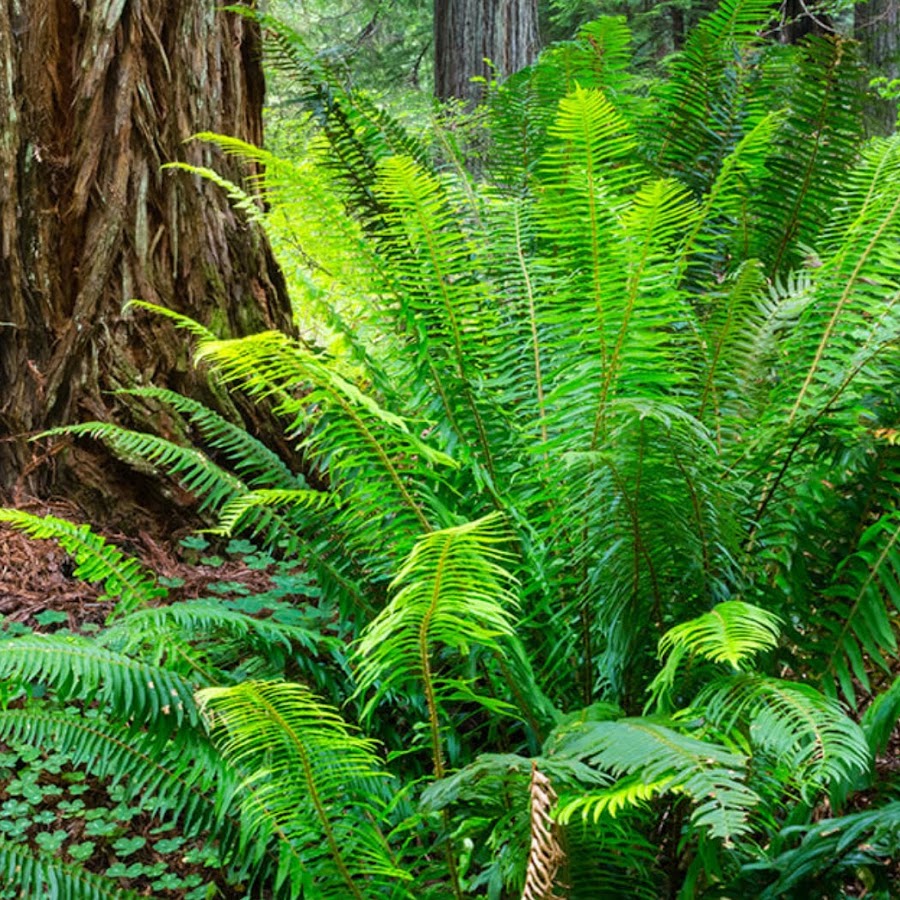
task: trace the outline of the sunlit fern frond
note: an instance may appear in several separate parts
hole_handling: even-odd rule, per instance
[[[73,575],[89,583],[101,582],[106,596],[118,600],[116,615],[144,606],[155,604],[167,594],[166,590],[158,584],[155,575],[136,560],[125,555],[86,525],[79,525],[51,516],[39,516],[17,509],[0,509],[0,522],[5,522],[36,539],[56,541],[77,562]]]
[[[247,826],[260,844],[274,842],[280,859],[274,889],[286,887],[295,892],[314,882],[319,897],[354,897],[359,900],[383,889],[391,897],[391,884],[402,894],[407,875],[397,868],[378,826],[384,815],[384,790],[376,783],[387,775],[375,753],[375,743],[352,731],[335,710],[314,697],[305,686],[283,682],[246,682],[232,687],[203,689],[197,698],[224,755],[244,777],[242,796]]]
[[[747,758],[713,741],[701,740],[654,720],[634,718],[608,722],[589,722],[569,730],[554,746],[555,755],[578,759],[617,777],[637,776],[646,784],[664,783],[666,791],[686,794],[695,804],[691,817],[693,826],[716,837],[733,839],[750,831],[749,814],[759,801],[759,795],[746,784]],[[593,801],[584,797],[582,804],[574,801],[565,807],[570,820],[582,807],[590,807]],[[629,795],[634,802],[644,802],[639,791]]]
[[[757,654],[776,648],[780,634],[780,621],[778,617],[765,610],[737,600],[721,602],[710,611],[668,630],[659,641],[658,654],[664,665],[650,686],[651,694],[658,700],[671,692],[681,663],[686,660],[703,659],[716,664],[725,663],[736,670],[746,670],[753,667]]]
[[[423,682],[435,706],[441,701],[433,692],[441,680],[432,672],[432,654],[442,646],[464,653],[475,644],[502,654],[502,637],[512,633],[516,600],[510,589],[511,577],[502,565],[508,558],[502,547],[508,539],[506,528],[499,514],[491,514],[483,519],[428,534],[420,538],[398,572],[392,585],[395,594],[389,605],[366,629],[357,647],[356,654],[359,692],[375,691],[368,703],[370,709],[386,694],[410,682]]]

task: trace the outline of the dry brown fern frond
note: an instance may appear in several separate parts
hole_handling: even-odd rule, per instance
[[[560,896],[554,893],[554,883],[558,870],[566,858],[558,840],[558,827],[551,817],[551,812],[558,798],[549,779],[537,767],[533,761],[530,789],[531,801],[531,843],[522,900],[563,900]]]

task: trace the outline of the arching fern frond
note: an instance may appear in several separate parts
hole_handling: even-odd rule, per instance
[[[157,467],[178,480],[185,488],[202,498],[201,509],[217,507],[234,495],[244,490],[243,482],[211,461],[205,454],[191,447],[186,447],[156,435],[131,430],[111,423],[101,422],[88,422],[54,429],[44,433],[48,436],[58,435],[88,436],[104,443],[120,458],[131,464]]]
[[[751,667],[753,658],[762,651],[773,649],[777,644],[780,632],[780,619],[768,611],[734,599],[718,604],[709,612],[669,629],[659,641],[658,654],[664,665],[648,689],[657,701],[671,692],[681,662],[686,658],[698,657],[714,663],[726,663],[738,670],[746,670]]]
[[[701,740],[649,719],[622,719],[612,722],[589,722],[569,731],[554,747],[554,754],[579,759],[592,766],[608,771],[615,776],[637,776],[646,784],[665,784],[666,790],[687,794],[696,804],[691,819],[696,828],[708,830],[711,836],[731,839],[750,831],[748,815],[761,798],[745,783],[747,758],[711,741]],[[582,798],[582,803],[574,801],[566,806],[569,820],[578,811],[592,807],[593,799]],[[630,796],[636,803],[641,801],[640,792],[632,792]],[[629,799],[628,792],[620,792],[620,798]]]
[[[375,783],[387,776],[374,752],[374,743],[354,733],[333,708],[322,703],[302,685],[279,682],[246,682],[232,687],[203,689],[196,697],[225,755],[244,776],[244,802],[248,823],[256,840],[277,840],[279,861],[275,890],[287,885],[293,893],[314,882],[318,896],[362,899],[382,890],[391,897],[390,885],[402,885],[407,876],[395,865],[377,823],[383,818],[383,790]]]
[[[117,392],[122,395],[158,401],[170,407],[186,418],[212,447],[223,452],[234,466],[235,471],[248,478],[248,484],[252,486],[258,485],[273,488],[301,488],[305,486],[303,477],[293,472],[277,454],[239,425],[229,421],[198,401],[171,390],[147,386]]]
[[[196,724],[199,720],[193,698],[193,686],[173,672],[102,648],[95,642],[79,636],[33,635],[0,641],[0,678],[12,680],[19,685],[29,682],[44,684],[62,698],[97,702],[123,719],[131,719],[165,732],[183,723]]]
[[[696,707],[702,709],[711,722],[730,730],[741,720],[749,725],[751,742],[784,763],[792,781],[806,797],[826,787],[849,783],[867,771],[873,760],[862,728],[846,715],[837,702],[826,697],[809,685],[749,674],[744,674],[714,683],[697,698]]]
[[[0,838],[0,879],[5,887],[18,889],[20,898],[52,897],[56,900],[139,900],[139,894],[122,888],[117,881],[91,873],[81,867],[65,864],[58,859],[38,851],[31,851],[21,845]]]
[[[17,509],[0,509],[0,522],[6,522],[34,538],[54,540],[76,560],[75,576],[89,583],[102,582],[106,596],[119,600],[115,615],[158,602],[167,592],[157,582],[154,574],[145,568],[136,560],[125,555],[86,525],[79,525],[51,516],[40,517]]]
[[[501,637],[512,633],[512,615],[517,603],[509,588],[511,577],[501,564],[508,558],[500,547],[509,539],[502,518],[496,513],[476,521],[429,534],[419,539],[391,585],[395,593],[389,605],[365,630],[356,650],[359,692],[376,690],[368,705],[369,710],[388,692],[410,681],[424,680],[427,694],[435,689],[431,656],[437,647],[444,646],[464,652],[474,643],[502,654]]]

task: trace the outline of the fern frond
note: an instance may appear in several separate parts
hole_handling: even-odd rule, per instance
[[[164,731],[186,723],[194,725],[199,721],[193,697],[193,687],[176,673],[102,648],[96,642],[76,636],[34,635],[0,641],[0,678],[12,680],[19,685],[30,682],[45,684],[60,697],[98,703],[123,719],[130,719]]]
[[[122,722],[104,717],[83,718],[66,711],[46,710],[30,706],[23,709],[0,710],[0,734],[4,739],[24,741],[30,746],[69,754],[72,766],[83,767],[93,775],[119,785],[125,797],[145,797],[148,811],[170,813],[178,818],[180,828],[187,834],[196,835],[215,830],[225,850],[234,845],[237,837],[236,822],[223,820],[226,799],[235,786],[233,777],[200,731],[184,727],[166,736],[139,728],[123,729]]]
[[[166,595],[166,590],[158,585],[154,574],[145,568],[136,560],[125,555],[86,525],[79,525],[51,516],[40,517],[17,509],[0,509],[0,522],[6,522],[34,538],[55,540],[78,563],[73,575],[89,583],[102,582],[105,595],[118,600],[115,616],[143,606],[153,605]]]
[[[217,507],[245,488],[240,480],[212,462],[206,455],[191,447],[186,447],[152,434],[130,430],[111,423],[99,422],[89,422],[57,428],[44,433],[48,436],[56,435],[88,436],[104,443],[118,456],[125,461],[136,466],[147,465],[161,469],[178,480],[184,487],[202,498],[200,509]]]
[[[329,505],[335,505],[335,497],[325,492],[302,489],[258,489],[241,495],[225,503],[219,512],[216,527],[205,530],[211,533],[229,536],[239,529],[250,512],[263,508],[288,509],[299,507],[305,509],[320,510]]]
[[[122,888],[117,881],[91,873],[80,867],[66,864],[55,858],[38,851],[32,851],[18,844],[0,838],[0,879],[5,887],[14,888],[20,891],[19,896],[25,898],[52,897],[61,900],[138,900],[139,894]]]
[[[761,900],[775,900],[782,897],[821,894],[833,887],[842,892],[846,878],[857,877],[863,870],[874,888],[884,891],[877,896],[890,896],[895,885],[892,861],[900,848],[900,803],[892,802],[843,817],[824,819],[808,827],[802,841],[798,847],[784,851],[771,861],[770,866],[779,877],[760,894]]]
[[[618,776],[637,776],[646,784],[666,783],[666,789],[686,794],[696,803],[691,819],[696,828],[708,830],[711,836],[732,839],[750,831],[748,814],[761,798],[744,781],[747,761],[745,757],[711,741],[700,740],[649,719],[622,719],[614,722],[589,722],[569,732],[556,746],[555,754],[577,759]],[[639,792],[631,795],[636,802],[639,798]],[[570,815],[578,808],[577,804],[570,808]],[[621,793],[623,800],[629,795]]]
[[[286,884],[295,892],[312,877],[320,896],[363,898],[382,886],[403,882],[407,876],[395,866],[377,824],[383,814],[378,779],[387,777],[374,752],[374,743],[352,732],[333,708],[326,706],[301,685],[278,682],[246,682],[232,687],[203,689],[196,697],[226,757],[244,774],[248,822],[257,836],[277,837],[281,859],[275,890]]]
[[[207,328],[191,318],[168,308],[159,305],[136,299],[132,299],[128,302],[126,309],[136,308],[145,310],[169,319],[178,327],[188,332],[201,340],[215,340],[217,336]]]
[[[174,391],[150,386],[118,391],[121,395],[153,400],[163,403],[185,417],[212,447],[224,453],[233,465],[235,470],[247,479],[250,486],[263,486],[288,489],[305,487],[304,479],[289,469],[281,457],[239,425],[231,422],[199,402]]]
[[[716,663],[727,663],[736,670],[748,670],[756,654],[776,647],[780,633],[780,621],[778,617],[764,610],[741,601],[733,600],[717,604],[711,611],[668,630],[659,641],[658,656],[665,663],[648,690],[658,697],[671,691],[680,664],[687,657],[698,657]]]
[[[359,692],[376,689],[368,704],[369,710],[388,692],[411,680],[431,681],[432,653],[441,644],[465,654],[473,643],[502,654],[501,638],[512,633],[512,615],[517,603],[509,588],[511,577],[502,566],[508,555],[499,547],[509,539],[500,514],[495,513],[474,522],[432,533],[420,538],[391,584],[395,594],[389,605],[364,631],[356,650]]]
[[[783,761],[791,775],[791,779],[805,796],[827,787],[850,782],[870,768],[872,756],[862,729],[846,715],[839,705],[808,685],[754,675],[744,674],[714,683],[697,697],[696,706],[703,709],[711,722],[731,730],[739,719],[749,724],[751,742]]]

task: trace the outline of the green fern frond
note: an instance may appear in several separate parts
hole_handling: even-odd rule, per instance
[[[826,891],[835,890],[842,893],[846,881],[863,873],[869,883],[880,892],[872,895],[889,897],[896,886],[892,862],[900,848],[900,803],[893,802],[842,817],[824,819],[808,827],[799,846],[782,852],[768,864],[778,878],[759,894],[761,900],[777,900],[782,897],[820,895]]]
[[[321,896],[362,898],[390,884],[402,884],[408,876],[395,866],[376,823],[383,817],[382,790],[375,783],[387,775],[374,753],[374,743],[352,732],[334,709],[325,705],[301,685],[278,682],[247,682],[233,687],[204,689],[196,696],[226,757],[244,774],[245,802],[250,825],[258,835],[277,837],[281,861],[275,890],[286,884],[295,892],[312,877]]]
[[[76,560],[75,576],[89,583],[102,582],[105,595],[118,600],[115,616],[143,606],[153,605],[166,595],[166,590],[158,585],[155,576],[136,560],[125,555],[86,525],[79,525],[51,516],[40,517],[17,509],[0,509],[0,522],[5,522],[37,539],[52,539]]]
[[[139,894],[122,888],[117,881],[91,873],[80,867],[66,864],[55,858],[38,851],[31,851],[21,845],[0,838],[0,879],[5,887],[18,889],[22,898],[51,897],[60,900],[138,900]]]
[[[215,508],[246,488],[240,480],[212,462],[205,454],[191,447],[186,447],[152,434],[130,430],[111,423],[99,422],[89,422],[53,429],[44,433],[48,436],[57,435],[88,436],[104,443],[119,457],[130,464],[157,467],[176,479],[187,489],[202,498],[200,509]]]
[[[193,698],[193,687],[174,672],[101,648],[96,642],[77,636],[31,635],[0,641],[0,678],[11,680],[19,686],[32,682],[46,685],[62,698],[94,701],[124,719],[130,719],[164,731],[184,723],[195,724],[199,721]]]
[[[509,538],[500,514],[494,513],[480,520],[429,534],[419,540],[397,574],[391,587],[395,594],[389,605],[365,630],[356,649],[359,692],[376,689],[366,708],[370,710],[388,692],[411,680],[432,681],[431,657],[436,648],[443,645],[464,653],[475,644],[502,654],[501,637],[512,634],[512,614],[518,603],[508,587],[512,579],[502,565],[508,557],[501,547]]]
[[[299,507],[304,509],[319,510],[329,505],[336,505],[336,497],[325,492],[300,489],[258,489],[239,496],[225,503],[219,512],[217,524],[214,528],[206,529],[209,533],[229,536],[238,530],[250,512],[261,508],[290,509]]]
[[[190,333],[201,340],[216,340],[216,335],[208,329],[193,319],[168,308],[159,305],[136,299],[131,299],[125,309],[142,309],[169,319],[178,327]]]
[[[164,811],[177,817],[181,830],[194,836],[214,830],[227,850],[237,839],[236,822],[223,821],[225,800],[235,788],[234,779],[200,731],[184,727],[166,736],[139,728],[123,729],[122,722],[104,717],[80,718],[71,712],[28,708],[0,710],[0,734],[3,738],[27,742],[29,746],[67,753],[73,766],[82,767],[95,776],[120,786],[126,798],[143,797],[148,811],[155,813]]]
[[[846,715],[837,702],[826,697],[809,685],[749,674],[743,674],[714,683],[697,698],[696,707],[703,710],[711,722],[731,730],[739,720],[749,724],[751,742],[783,761],[793,781],[805,796],[824,788],[852,782],[871,767],[872,756],[862,728]]]
[[[231,422],[194,399],[170,390],[148,386],[116,392],[122,395],[158,401],[175,410],[189,421],[212,447],[224,453],[234,466],[235,471],[245,477],[250,476],[247,484],[289,489],[304,487],[304,478],[291,471],[278,455],[239,425]]]
[[[726,663],[738,670],[747,670],[758,653],[776,648],[780,633],[780,619],[767,611],[741,601],[733,600],[717,604],[711,611],[668,630],[659,641],[658,656],[665,663],[648,690],[658,700],[671,692],[678,669],[685,658],[698,657],[714,663]]]
[[[671,785],[672,777],[666,777],[649,783],[641,776],[619,779],[612,788],[602,791],[593,791],[571,799],[563,798],[556,814],[558,821],[562,824],[568,824],[576,814],[580,814],[583,820],[591,819],[596,825],[605,813],[614,818],[618,812],[645,804],[653,798],[666,792]]]
[[[761,799],[745,782],[747,758],[719,744],[683,734],[667,726],[649,719],[621,719],[614,722],[588,722],[571,731],[553,747],[555,755],[582,760],[589,765],[608,771],[616,777],[637,776],[646,784],[665,784],[668,792],[677,791],[690,797],[696,803],[691,819],[695,827],[727,841],[750,831],[748,815]],[[618,795],[625,800],[630,795],[625,790]],[[639,791],[631,795],[637,802]]]
[[[841,562],[835,573],[835,581],[823,593],[828,600],[827,607],[816,621],[830,650],[820,655],[821,676],[827,692],[834,693],[837,686],[850,703],[856,705],[858,690],[854,678],[865,692],[869,690],[870,680],[864,655],[869,661],[887,670],[889,658],[896,656],[897,646],[893,610],[900,608],[900,516],[896,514],[882,516],[862,533],[855,553]]]

